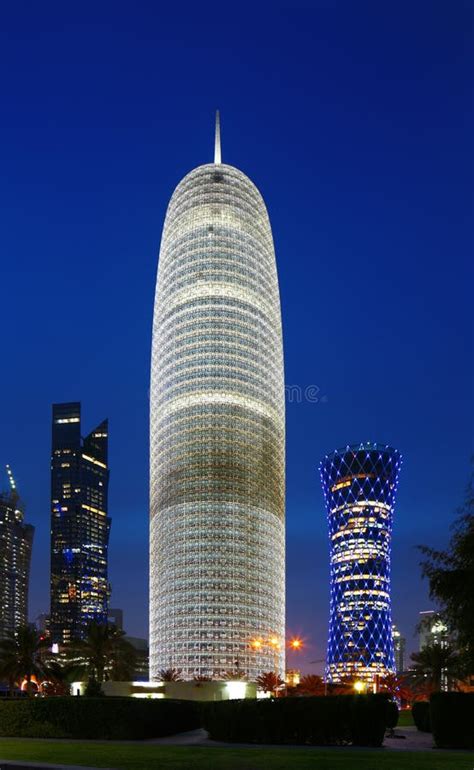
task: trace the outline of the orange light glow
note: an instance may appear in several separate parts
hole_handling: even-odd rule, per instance
[[[279,647],[280,643],[278,638],[276,637],[271,637],[269,640],[269,644],[275,647]]]
[[[299,650],[302,648],[303,644],[302,640],[298,638],[294,638],[290,640],[289,644],[290,648],[295,650]]]
[[[262,647],[262,643],[261,640],[255,639],[257,640],[254,640],[250,643],[252,648],[256,649],[256,650],[261,648]]]

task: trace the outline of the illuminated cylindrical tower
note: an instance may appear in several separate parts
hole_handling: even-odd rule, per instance
[[[150,675],[156,680],[161,669],[181,668],[185,678],[203,675],[218,679],[227,671],[243,672],[252,680],[264,671],[284,669],[285,570],[284,543],[284,458],[285,454],[284,385],[280,302],[272,234],[264,201],[254,184],[239,170],[221,162],[219,127],[217,122],[215,161],[192,170],[178,185],[168,206],[161,244],[154,310],[151,379],[150,451]]]
[[[395,671],[391,613],[390,574],[390,556],[392,524],[395,498],[401,461],[400,453],[391,447],[373,443],[366,443],[337,450],[325,457],[320,466],[321,476],[328,518],[330,550],[330,615],[326,670],[327,681],[338,682],[351,676],[370,682],[377,676]]]

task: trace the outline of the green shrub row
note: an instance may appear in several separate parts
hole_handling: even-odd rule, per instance
[[[204,725],[212,739],[233,742],[282,744],[381,746],[388,722],[394,720],[393,709],[384,695],[341,695],[328,697],[283,698],[262,700],[221,701],[205,704],[203,710]]]
[[[418,730],[424,732],[431,732],[430,705],[428,701],[420,701],[414,703],[412,707],[412,715],[414,723]]]
[[[435,743],[438,748],[474,749],[474,693],[445,692],[431,694],[430,703],[431,725]]]
[[[136,699],[128,697],[87,698],[82,697],[57,698],[4,700],[0,702],[0,736],[17,737],[56,737],[93,739],[138,740],[159,737],[200,727],[200,714],[198,705],[190,701],[181,701],[150,699]]]

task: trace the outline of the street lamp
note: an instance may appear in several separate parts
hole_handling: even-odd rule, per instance
[[[294,638],[290,640],[288,645],[290,649],[295,650],[301,650],[303,646],[303,642],[300,638],[294,637]]]

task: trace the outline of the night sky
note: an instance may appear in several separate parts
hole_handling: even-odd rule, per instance
[[[264,195],[273,228],[281,289],[287,385],[309,388],[313,400],[287,404],[287,581],[288,631],[306,637],[303,668],[317,672],[325,653],[328,612],[328,544],[318,465],[325,453],[349,443],[371,440],[391,444],[404,454],[393,538],[393,616],[413,651],[418,611],[432,607],[420,575],[416,544],[445,545],[456,507],[462,502],[472,449],[472,287],[469,260],[472,253],[473,63],[472,2],[416,1],[404,2],[319,2],[298,9],[218,5],[162,11],[160,2],[3,3],[0,13],[0,167],[1,339],[0,463],[11,463],[31,523],[36,526],[30,604],[30,618],[49,609],[49,467],[51,402],[81,400],[84,434],[107,416],[110,422],[111,605],[124,608],[126,630],[136,636],[147,636],[148,460],[148,388],[152,314],[158,251],[166,206],[176,184],[193,166],[212,161],[214,110],[221,109],[223,160],[246,172]]]

